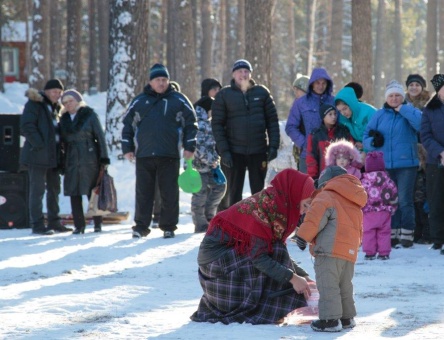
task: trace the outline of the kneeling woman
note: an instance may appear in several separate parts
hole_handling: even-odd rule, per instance
[[[298,266],[290,257],[285,244],[287,237],[294,232],[301,214],[305,213],[311,201],[310,197],[314,190],[313,180],[307,175],[292,169],[286,169],[277,174],[269,187],[221,212],[214,217],[200,246],[198,257],[199,279],[204,292],[197,311],[190,317],[193,321],[208,322],[266,324],[277,323],[290,312],[297,308],[307,306],[306,300],[311,293],[307,282],[312,281],[304,270]],[[283,295],[278,293],[290,289],[295,289]]]
[[[101,166],[107,166],[110,162],[108,155],[104,132],[97,115],[92,108],[88,107],[84,101],[80,93],[74,90],[66,90],[61,99],[66,111],[62,116],[60,122],[61,135],[65,153],[64,195],[70,197],[75,229],[72,234],[79,234],[84,233],[85,227],[85,221],[82,202],[82,195],[87,195],[89,199],[91,194],[91,190],[95,187]],[[94,232],[101,232],[102,216],[94,216]]]

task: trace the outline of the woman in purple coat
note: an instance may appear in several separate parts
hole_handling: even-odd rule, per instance
[[[319,128],[322,122],[320,116],[319,109],[324,104],[329,104],[334,105],[334,96],[331,95],[333,88],[333,83],[325,68],[315,68],[312,72],[309,82],[308,90],[307,94],[295,100],[290,110],[285,130],[287,134],[292,140],[295,146],[299,149],[300,155],[298,166],[298,170],[307,174],[306,158],[307,136],[315,129]]]
[[[440,253],[444,256],[444,214],[442,213],[444,210],[444,74],[436,74],[431,81],[437,93],[425,107],[422,114],[420,134],[422,143],[427,152],[426,167],[426,187],[430,210],[429,217],[430,230],[432,239],[434,243],[431,249],[440,249]]]

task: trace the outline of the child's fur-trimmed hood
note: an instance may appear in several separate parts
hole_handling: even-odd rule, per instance
[[[325,164],[327,168],[327,166],[336,165],[336,159],[337,155],[342,154],[347,155],[350,159],[350,165],[362,167],[361,156],[359,150],[349,141],[342,139],[334,142],[329,145],[326,150],[325,157]]]

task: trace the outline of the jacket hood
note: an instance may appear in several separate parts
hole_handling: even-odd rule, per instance
[[[30,100],[38,102],[43,102],[45,98],[43,93],[34,88],[29,88],[25,93],[25,97],[26,97]]]
[[[335,97],[335,105],[337,100],[340,100],[346,103],[350,108],[352,112],[352,118],[354,114],[358,114],[360,109],[359,105],[359,101],[356,96],[355,91],[350,87],[345,87],[339,91]]]
[[[350,160],[350,163],[353,167],[358,165],[362,166],[361,161],[361,155],[357,148],[349,141],[341,139],[341,140],[336,141],[329,145],[326,150],[325,157],[325,165],[327,166],[336,165],[336,159],[339,154],[342,154],[348,156]]]
[[[59,113],[63,107],[61,104],[57,103],[52,103],[46,96],[43,91],[37,91],[39,90],[32,88],[28,88],[30,89],[26,90],[25,95],[28,99],[35,102],[44,103],[52,107],[53,111],[56,115],[59,115]]]
[[[325,94],[330,95],[331,95],[333,88],[333,83],[325,68],[314,68],[312,72],[309,82],[308,90],[308,94],[314,94],[312,84],[317,80],[321,79],[325,79],[327,82],[327,87],[325,93]]]
[[[348,174],[344,174],[333,178],[327,182],[323,190],[333,191],[342,196],[346,199],[356,204],[362,208],[366,205],[367,199],[367,194],[360,181],[357,177]]]

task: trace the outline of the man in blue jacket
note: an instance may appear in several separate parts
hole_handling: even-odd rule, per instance
[[[166,67],[161,64],[154,64],[150,70],[150,80],[144,91],[135,98],[130,104],[123,122],[124,126],[122,132],[122,148],[125,158],[131,161],[136,160],[136,203],[134,220],[136,225],[132,227],[134,238],[146,237],[150,232],[149,226],[151,223],[156,177],[158,181],[161,198],[161,210],[159,227],[164,233],[164,238],[171,238],[175,236],[174,232],[177,228],[179,213],[179,193],[178,180],[180,164],[179,142],[182,137],[183,155],[186,160],[192,158],[195,150],[197,129],[196,116],[193,106],[185,95],[174,90],[169,81],[170,76]]]

